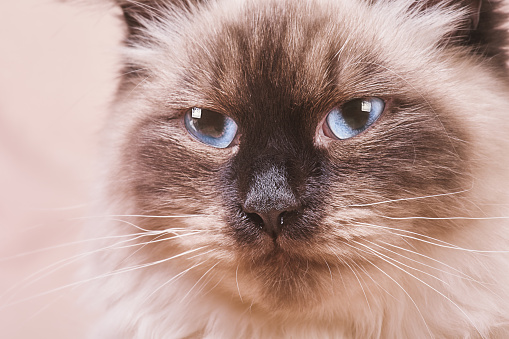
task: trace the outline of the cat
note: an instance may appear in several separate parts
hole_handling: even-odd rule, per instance
[[[89,300],[104,305],[104,312],[91,337],[96,338],[507,338],[509,334],[509,137],[509,95],[503,3],[495,1],[319,0],[116,0],[126,27],[123,74],[103,138],[103,180],[98,191],[103,219],[89,227],[92,234],[106,238],[87,267],[94,289]]]

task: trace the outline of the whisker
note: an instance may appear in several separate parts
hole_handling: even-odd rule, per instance
[[[136,233],[132,234],[120,235],[114,236],[110,236],[95,238],[79,240],[57,245],[46,247],[39,249],[25,252],[6,257],[0,259],[0,263],[27,256],[37,254],[56,249],[64,248],[70,246],[81,245],[90,242],[113,239],[130,237],[145,234],[143,233]]]
[[[340,60],[341,58],[341,56],[347,44],[348,44],[351,37],[349,35],[341,47],[338,51],[334,56],[335,59]]]
[[[417,219],[426,220],[509,220],[509,217],[500,216],[498,217],[425,217],[421,216],[407,217],[395,217],[385,216],[381,215],[380,217],[385,218],[391,220],[413,220]]]
[[[189,250],[173,256],[168,258],[163,259],[153,262],[146,264],[136,265],[124,268],[119,269],[91,278],[72,283],[62,286],[28,297],[21,299],[17,301],[6,304],[7,305],[0,306],[0,310],[17,305],[30,300],[64,290],[70,288],[82,285],[86,283],[105,278],[115,275],[119,274],[126,273],[140,269],[149,267],[161,264],[169,261],[186,255],[200,250],[209,247],[207,246],[203,246],[198,248]]]
[[[192,256],[185,259],[191,260],[199,256],[200,256],[216,251],[213,249],[208,251]]]
[[[141,86],[149,80],[150,76],[146,76],[146,77],[137,83],[129,92],[126,97],[129,98],[135,92],[137,88]]]
[[[243,300],[240,290],[238,279],[238,272],[240,263],[239,265],[238,263],[236,270],[235,279],[236,277],[236,284],[237,288],[241,303],[243,304],[244,303]]]
[[[132,226],[142,231],[147,232],[153,232],[152,230],[148,230],[141,227],[133,223],[123,219],[117,219],[122,217],[145,218],[150,218],[171,219],[175,219],[193,217],[202,217],[207,215],[192,214],[187,215],[103,215],[89,216],[79,217],[68,219],[71,220],[75,220],[98,219],[103,219],[122,222]]]
[[[167,234],[165,233],[164,233],[157,236],[153,239],[149,241],[144,243],[140,243],[141,247],[140,247],[133,252],[128,256],[121,261],[119,265],[121,265],[126,262],[135,255],[148,245],[151,244],[159,242],[163,240],[169,240],[173,237],[170,237],[170,239],[159,239],[165,235]]]
[[[398,231],[403,233],[407,233],[425,238],[441,243],[453,248],[461,249],[461,247],[455,245],[439,239],[412,231],[386,226],[372,224],[363,222],[359,222],[355,221],[354,223],[358,225],[369,227],[378,228],[380,228],[391,231]],[[422,240],[422,239],[415,238],[408,236],[392,232],[389,232],[392,234],[413,239]],[[438,245],[440,244],[435,244]]]
[[[372,314],[373,312],[368,299],[364,288],[358,276],[353,268],[345,261],[344,262],[350,269],[356,278],[359,283],[360,286],[364,296],[369,309]]]
[[[377,228],[406,233],[429,239],[440,243],[436,243],[415,237],[405,234],[401,234],[390,232],[390,233],[398,236],[407,238],[430,244],[439,247],[458,250],[475,253],[485,254],[494,253],[509,253],[509,250],[477,250],[465,248],[452,244],[442,240],[438,239],[412,231],[394,228],[386,226],[377,225],[361,222],[355,222],[355,224],[362,226]]]
[[[444,266],[461,274],[462,275],[451,274],[453,273],[441,270],[438,270],[442,272],[450,274],[454,276],[474,282],[478,283],[484,286],[488,283],[481,281],[477,280],[473,278],[467,274],[443,262],[423,254],[412,250],[408,249],[392,244],[388,243],[384,241],[379,241],[382,243],[389,246],[405,251],[412,253],[412,254],[420,256],[435,262]],[[408,259],[429,267],[437,269],[438,268],[428,265],[404,256],[402,256]],[[401,256],[402,254],[395,252],[388,250],[390,249],[384,248],[388,251],[392,252]]]
[[[204,296],[208,294],[214,290],[218,285],[220,285],[224,278],[224,276],[220,278],[218,282],[211,287],[208,291],[202,294],[202,296]]]
[[[401,262],[385,254],[375,250],[372,248],[360,242],[358,242],[354,240],[352,240],[352,242],[365,247],[374,252],[386,258],[392,262],[398,263],[400,265],[411,269],[414,270],[438,280],[439,281],[448,286],[450,286],[450,284],[439,278],[429,273],[416,268]],[[386,248],[381,247],[384,249]]]
[[[415,307],[421,318],[431,338],[435,338],[431,331],[420,309],[415,301],[401,284],[399,283],[391,276],[368,259],[366,259],[369,263],[396,284],[405,294],[410,300]],[[342,241],[344,244],[351,247],[357,251],[362,251],[360,252],[369,253],[364,250],[358,248],[352,245],[345,241]]]
[[[338,272],[340,276],[340,278],[342,282],[342,284],[345,290],[347,290],[347,287],[343,277],[343,275],[339,266],[339,263],[335,263],[334,266],[335,264],[336,269]]]
[[[366,281],[362,275],[360,273],[359,276],[360,278],[364,283],[367,288],[368,284],[366,282]],[[356,266],[356,267],[360,269],[360,266],[353,260],[352,259],[352,264]],[[374,296],[372,292],[371,293],[371,289],[366,288],[369,293],[372,297]],[[356,272],[359,272],[357,269]]]
[[[189,295],[200,282],[209,272],[217,266],[220,262],[218,262],[215,264],[204,273],[191,288],[186,294],[180,301],[179,304],[181,304]]]
[[[143,235],[137,236],[131,239],[124,240],[103,248],[84,253],[82,253],[60,260],[45,267],[31,274],[25,278],[19,281],[17,285],[13,286],[5,291],[0,295],[0,299],[13,291],[18,290],[30,286],[51,274],[71,264],[80,259],[85,257],[113,247],[119,244],[130,242],[138,239],[143,237]],[[15,292],[11,297],[15,296]]]
[[[150,295],[148,295],[142,303],[146,303],[150,298],[163,288],[169,284],[175,281],[184,275],[191,270],[203,264],[206,260],[203,261],[198,263],[194,265],[175,275],[168,280],[153,291],[152,291]]]
[[[390,250],[370,241],[366,240],[368,242],[390,252],[398,255],[402,257],[433,269],[438,270],[438,271],[458,278],[477,283],[485,288],[495,295],[498,295],[498,293],[489,288],[489,285],[496,285],[493,283],[489,283],[478,280],[473,278],[467,274],[455,268],[440,261],[420,253],[413,251],[388,243],[381,241],[383,243],[396,248],[407,251],[414,254],[421,256],[438,263],[447,267],[461,274],[460,275],[447,271],[442,270],[437,268],[412,259],[405,256],[400,253]]]
[[[161,15],[162,13],[158,8],[154,7],[142,2],[133,0],[124,0],[127,2],[133,5],[144,9],[149,11],[152,15],[157,14],[155,13],[160,12]]]
[[[422,196],[406,198],[394,199],[364,204],[358,204],[348,205],[344,207],[365,207],[396,202],[407,201],[415,200],[426,199],[445,196],[455,195],[463,193],[468,192],[473,189],[473,184],[472,187],[468,189],[463,190],[454,192],[438,194]]]
[[[91,216],[81,217],[85,219],[92,218],[110,218],[110,217],[114,218],[125,217],[146,218],[163,218],[161,219],[170,218],[168,219],[177,218],[198,217],[210,216],[206,214],[193,214],[171,215],[152,215],[132,214],[121,214],[117,215],[101,215]]]
[[[201,233],[198,231],[182,234],[163,239],[153,240],[146,242],[122,246],[119,245],[137,240],[144,237],[153,235],[151,234],[146,234],[135,237],[131,239],[124,240],[108,246],[88,252],[78,254],[69,258],[63,259],[45,267],[37,271],[20,281],[21,285],[19,283],[5,291],[0,297],[0,299],[14,290],[20,290],[32,285],[51,274],[79,260],[100,252],[112,249],[123,249],[133,247],[141,246],[174,239]],[[11,298],[15,295],[14,293]]]
[[[363,286],[359,278],[351,266],[347,263],[345,259],[340,258],[332,249],[330,249],[333,254],[334,252],[334,254],[338,260],[339,261],[346,265],[352,272],[357,280],[360,286],[364,296],[369,309],[372,313],[372,310],[368,299]]]
[[[355,262],[353,262],[354,265],[358,267],[361,271],[363,271],[365,275],[369,277],[378,288],[383,290],[384,291],[390,296],[396,300],[398,299],[395,297],[390,293],[375,280],[372,277],[367,271],[366,269],[357,263]],[[361,255],[361,258],[364,260],[368,260],[368,259]]]
[[[434,291],[443,297],[447,300],[459,310],[476,330],[480,336],[484,339],[485,338],[472,320],[464,310],[447,296],[438,290],[421,279],[390,261],[386,259],[381,255],[379,255],[379,251],[374,250],[365,244],[357,243],[364,246],[376,256],[384,261],[420,282]]]
[[[17,327],[21,329],[22,328],[31,322],[31,321],[44,312],[45,312],[53,306],[65,296],[63,294],[56,297],[51,301],[40,308],[37,311],[25,318],[23,322],[17,326]]]
[[[212,281],[213,277],[213,276],[209,274],[208,276],[203,282],[197,291],[197,293],[201,295],[201,297],[202,297],[207,294],[212,290],[210,288],[206,293],[202,293],[206,286]],[[211,288],[215,288],[218,284],[217,283]],[[221,260],[217,263],[219,264],[221,261]],[[222,280],[221,278],[220,280]]]
[[[144,232],[154,232],[151,230],[149,230],[139,226],[133,223],[126,220],[114,218],[109,218],[106,220],[112,221],[116,221],[124,223],[134,227],[135,228]],[[75,218],[79,220],[84,219],[96,218],[98,217],[90,216],[86,216],[88,217],[85,217]],[[104,218],[103,216],[102,218]]]
[[[328,269],[330,275],[331,283],[331,292],[333,296],[335,294],[334,287],[334,281],[331,269],[329,265],[329,264],[325,258],[322,258],[324,261]],[[307,273],[308,269],[306,269],[305,274]]]
[[[395,254],[405,259],[409,260],[418,264],[438,271],[442,273],[448,274],[459,278],[461,279],[465,279],[470,281],[479,282],[471,278],[455,274],[438,268],[424,263],[406,256],[402,254],[395,251],[389,249],[374,242],[365,239],[365,241],[380,248],[385,251]],[[437,260],[433,260],[441,264],[448,266],[452,269],[452,267],[441,262]],[[463,273],[461,271],[457,270],[455,270],[461,273]],[[384,242],[384,244],[388,244],[386,243]],[[394,260],[393,258],[390,259]]]
[[[31,208],[31,210],[36,211],[40,211],[44,212],[46,211],[50,212],[67,211],[79,209],[87,207],[94,203],[95,202],[87,202],[89,203],[84,203],[68,206],[59,207],[39,208]]]
[[[115,77],[116,81],[117,80],[121,79],[127,75],[136,73],[142,71],[149,71],[149,69],[147,68],[142,67],[126,72],[122,73]]]

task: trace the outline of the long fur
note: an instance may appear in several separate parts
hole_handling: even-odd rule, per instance
[[[502,48],[479,36],[470,39],[464,26],[472,12],[450,1],[420,7],[413,1],[303,0],[121,1],[128,27],[124,51],[125,73],[104,136],[104,177],[100,210],[108,217],[92,226],[91,233],[133,236],[129,243],[107,242],[89,267],[90,277],[99,277],[93,299],[101,299],[107,311],[92,338],[504,338],[509,336],[509,137],[509,90]],[[302,220],[275,244],[239,216],[239,204],[265,150],[274,158],[287,157],[297,164],[289,167],[289,178],[303,192],[301,198],[310,206]],[[387,97],[390,109],[373,128],[350,140],[332,141],[315,132],[328,110],[348,99],[369,96]],[[213,149],[189,137],[181,121],[182,113],[193,107],[203,107],[228,114],[245,127],[238,145],[224,150]]]

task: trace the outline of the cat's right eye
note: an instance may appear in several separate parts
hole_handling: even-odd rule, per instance
[[[203,143],[216,148],[226,148],[231,145],[236,136],[238,127],[234,120],[222,114],[212,111],[195,107],[185,113],[184,118],[185,127],[192,137]]]

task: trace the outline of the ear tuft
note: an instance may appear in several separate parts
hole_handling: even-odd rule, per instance
[[[160,13],[163,8],[169,2],[162,0],[116,0],[116,1],[122,10],[126,24],[131,34],[135,34],[141,28],[145,26],[144,23],[150,21],[155,21],[159,17],[161,17]]]
[[[473,52],[488,58],[499,66],[505,69],[507,66],[507,57],[505,49],[508,41],[508,30],[502,26],[507,22],[508,16],[502,9],[503,5],[503,1],[499,0],[427,0],[423,1],[414,1],[414,5],[420,9],[425,10],[433,10],[433,8],[445,8],[450,7],[454,9],[464,9],[468,14],[460,24],[451,40],[466,46],[470,46]]]
[[[177,11],[188,10],[192,7],[190,6],[197,5],[201,0],[114,0],[122,10],[125,21],[129,30],[130,35],[135,35],[145,26],[146,22],[151,22],[160,20],[163,16],[162,14],[172,10]]]
[[[508,41],[508,29],[503,26],[507,24],[508,17],[507,13],[503,10],[503,1],[491,0],[477,1],[470,1],[478,3],[471,9],[475,11],[475,15],[471,16],[471,29],[469,30],[466,42],[475,48],[476,52],[491,59],[504,69],[507,69],[507,60],[506,49]]]

